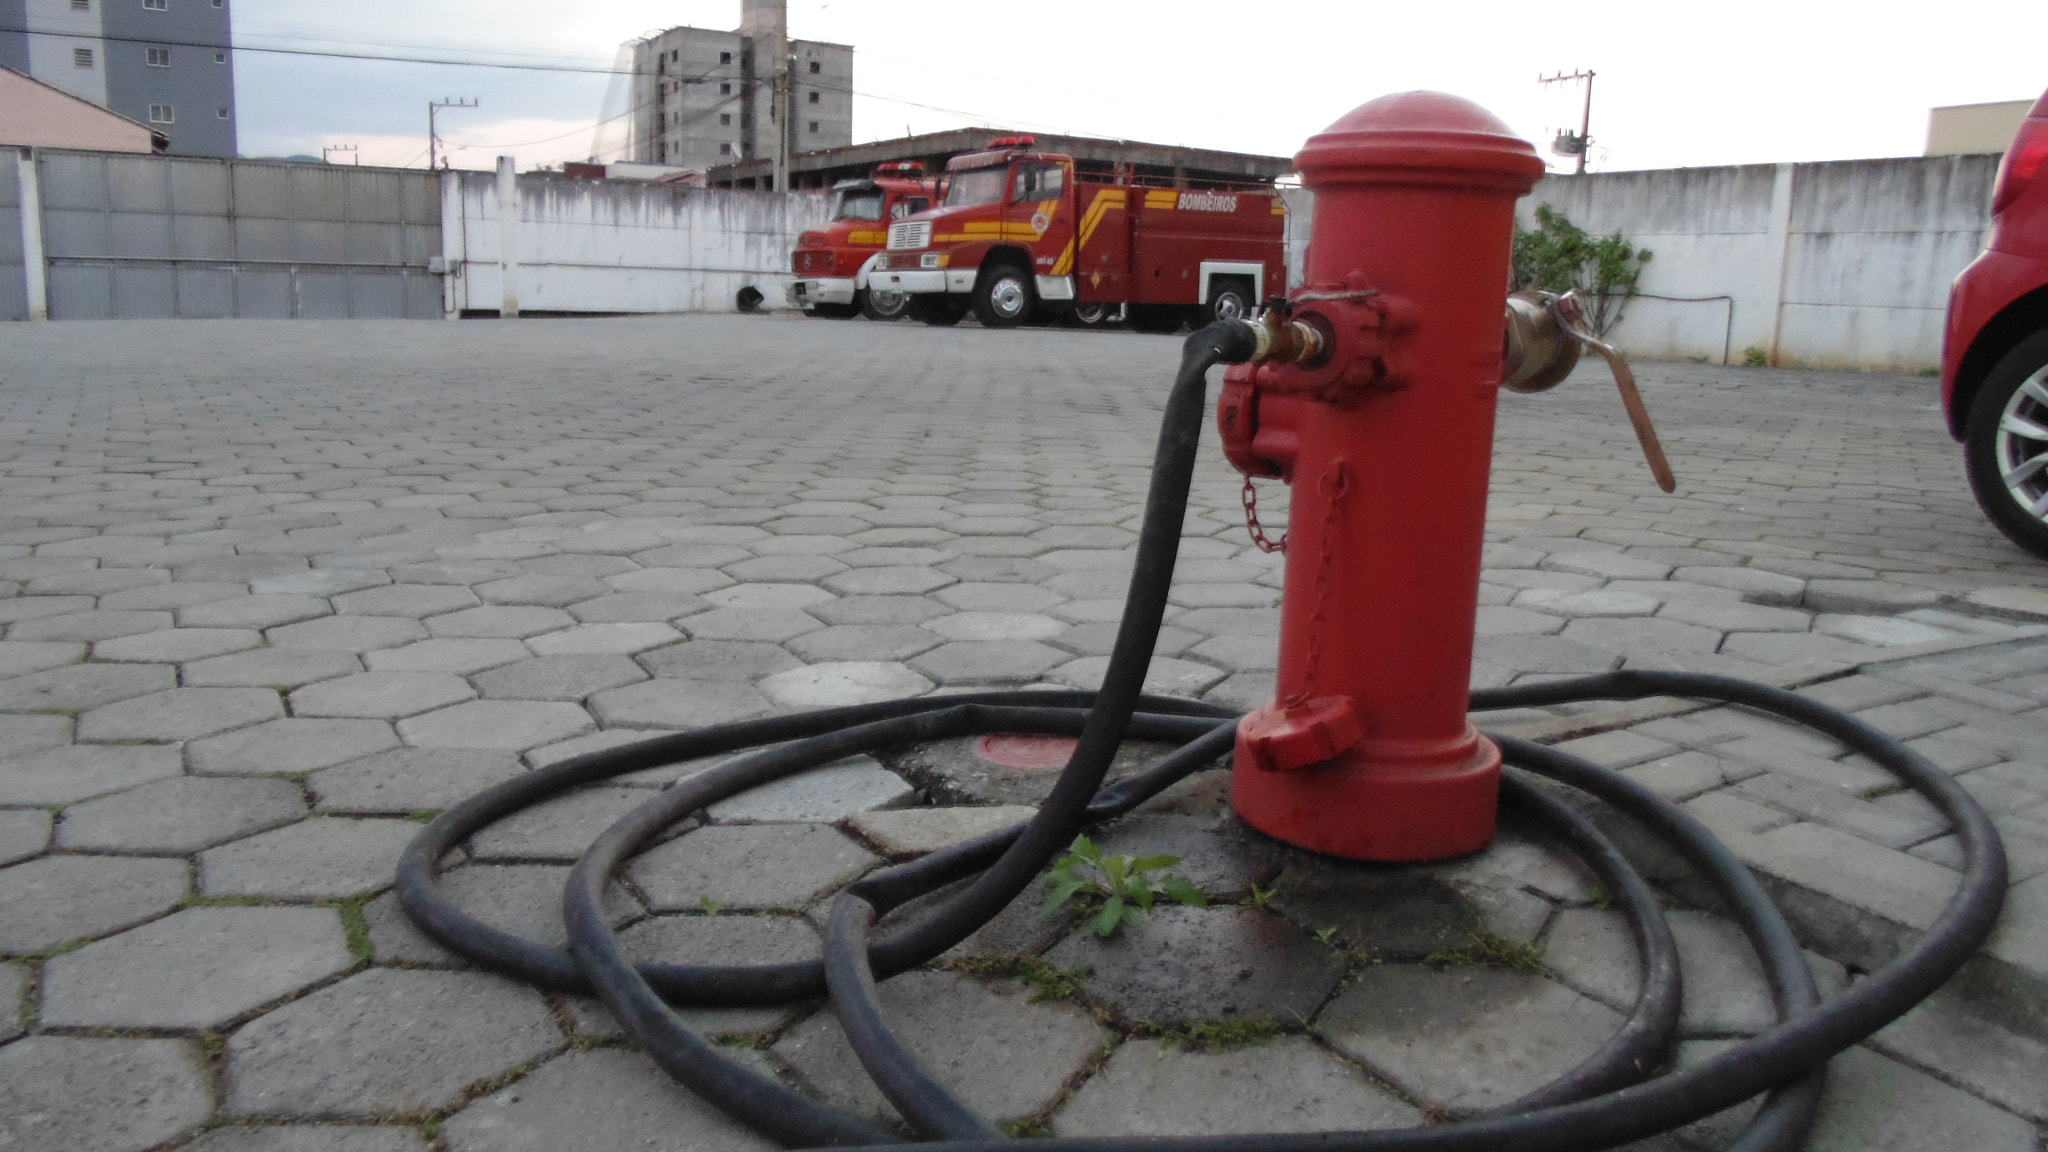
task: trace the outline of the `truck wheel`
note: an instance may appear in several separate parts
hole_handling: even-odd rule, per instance
[[[911,318],[932,326],[950,326],[958,323],[964,316],[967,309],[963,303],[956,301],[944,294],[933,293],[907,296],[906,314]]]
[[[823,318],[840,319],[849,319],[858,313],[857,306],[850,304],[819,303],[814,305],[807,311],[807,315]]]
[[[2026,338],[1996,364],[1972,402],[1965,428],[1965,455],[1968,474],[1976,499],[1996,527],[2022,549],[2048,560],[2048,329]]]
[[[1176,306],[1162,305],[1128,305],[1126,324],[1136,331],[1149,334],[1172,334],[1178,331],[1184,319],[1184,309]]]
[[[874,321],[893,321],[905,316],[909,300],[908,294],[900,291],[870,289],[859,292],[858,307],[861,313]]]
[[[1014,265],[1004,264],[985,269],[977,282],[972,298],[972,307],[978,321],[987,328],[1013,328],[1024,322],[1030,315],[1035,305],[1035,293],[1030,274]]]
[[[1098,302],[1076,304],[1068,314],[1075,326],[1085,328],[1099,328],[1111,326],[1117,322],[1117,305]]]
[[[1210,300],[1207,304],[1202,324],[1229,319],[1250,321],[1255,305],[1252,288],[1250,282],[1239,278],[1218,279],[1212,283]]]

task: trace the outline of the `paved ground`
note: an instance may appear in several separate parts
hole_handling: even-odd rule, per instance
[[[658,1080],[596,1008],[467,970],[410,931],[386,895],[393,860],[424,814],[530,766],[660,729],[963,685],[1095,682],[1117,617],[1173,343],[1166,338],[696,317],[522,324],[64,324],[0,329],[0,995],[0,1148],[340,1151],[765,1147]],[[1592,375],[1503,407],[1475,684],[1633,666],[1713,669],[1800,687],[1912,740],[1994,810],[2015,861],[2007,920],[1959,988],[1837,1063],[1818,1148],[2038,1148],[2048,1097],[2048,573],[1983,524],[1924,380],[1645,364],[1642,381],[1682,482],[1669,498],[1650,485],[1608,384]],[[1576,866],[1512,834],[1479,858],[1428,870],[1347,869],[1280,853],[1229,822],[1212,781],[1108,834],[1121,851],[1164,846],[1213,897],[1211,909],[1162,912],[1108,945],[1024,913],[888,993],[933,1068],[1021,1132],[1222,1131],[1399,1125],[1497,1103],[1564,1067],[1611,1029],[1634,978],[1610,912]],[[1488,717],[1625,768],[1707,819],[1785,900],[1826,984],[1881,965],[1953,888],[1954,845],[1925,809],[1840,747],[1747,714],[1650,705]],[[769,957],[812,948],[805,910],[863,868],[970,832],[1035,785],[955,749],[845,764],[806,784],[738,801],[632,865],[618,908],[629,941],[653,954]],[[1212,450],[1202,464],[1155,687],[1251,707],[1269,692],[1279,568],[1245,539],[1234,476]],[[580,793],[477,837],[450,886],[492,920],[549,936],[558,880],[589,837],[684,768]],[[827,1016],[795,1011],[705,1014],[701,1024],[812,1093],[880,1113]],[[1684,1060],[1762,1025],[1761,993],[1725,922],[1696,910],[1676,916],[1694,996]],[[1642,862],[1678,904],[1698,899],[1697,883],[1652,852]],[[1267,486],[1267,521],[1284,522],[1285,489]]]

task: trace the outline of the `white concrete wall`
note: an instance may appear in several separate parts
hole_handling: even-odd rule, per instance
[[[1653,252],[1637,287],[1644,294],[1685,299],[1635,298],[1610,336],[1630,355],[1652,359],[1742,362],[1746,348],[1761,348],[1777,365],[1910,372],[1937,367],[1949,283],[1982,250],[1998,156],[1981,154],[1836,162],[1639,171],[1546,178],[1517,208],[1523,227],[1533,227],[1535,206],[1548,203],[1590,233],[1622,232],[1635,246]],[[1291,191],[1287,237],[1291,286],[1298,286],[1303,254],[1311,236],[1312,193]]]
[[[1763,349],[1777,365],[1910,372],[1937,366],[1949,283],[1982,249],[1997,156],[1968,155],[1799,164],[1628,172],[1546,178],[1518,210],[1524,225],[1532,227],[1535,205],[1547,203],[1592,233],[1622,232],[1634,245],[1652,250],[1638,290],[1657,296],[1733,298],[1687,302],[1637,298],[1611,335],[1627,352],[1648,358],[1722,360],[1724,344],[1735,363],[1751,347]]]
[[[508,273],[515,291],[517,310],[524,312],[643,312],[734,311],[737,291],[750,284],[763,294],[763,308],[783,308],[791,253],[802,230],[823,225],[830,207],[824,195],[771,193],[571,179],[547,174],[517,176],[517,226],[505,229],[498,173],[453,172],[443,182],[443,247],[451,271],[446,298],[450,313],[505,310]]]

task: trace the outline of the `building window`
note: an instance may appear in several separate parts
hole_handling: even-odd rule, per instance
[[[808,71],[812,74],[818,74],[821,70],[820,62],[816,61],[811,61],[808,65]]]
[[[230,109],[223,107],[217,110],[217,118],[224,120],[230,118]]]
[[[92,68],[94,64],[94,50],[90,48],[74,48],[73,53],[74,66],[81,68]]]
[[[227,53],[224,51],[216,51],[214,54],[214,62],[217,64],[225,64],[227,61]]]
[[[142,8],[146,10],[156,10],[160,11],[167,10],[167,0],[142,0]]]
[[[720,115],[720,125],[730,125],[732,121],[731,113],[724,113]]]
[[[146,66],[167,68],[171,66],[171,50],[167,47],[147,47],[146,52]]]
[[[808,131],[811,133],[818,133],[820,129],[820,122],[816,121],[810,121],[808,124]]]
[[[721,155],[731,155],[733,150],[731,142],[722,142],[719,147],[719,151]]]
[[[70,7],[75,10],[90,11],[90,0],[71,0]]]
[[[149,121],[153,123],[170,124],[175,122],[173,105],[167,104],[150,104],[148,110]]]
[[[224,8],[224,0],[212,0],[212,7],[219,9],[220,8]]]
[[[808,103],[814,105],[821,104],[820,93],[816,91],[808,92]]]
[[[721,83],[719,89],[720,95],[730,95],[732,90],[732,83]]]
[[[719,64],[724,65],[732,64],[732,53],[728,51],[719,53]]]

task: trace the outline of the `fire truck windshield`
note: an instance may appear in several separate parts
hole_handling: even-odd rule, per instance
[[[1003,198],[1007,168],[990,168],[954,173],[944,203],[950,207],[967,206],[999,202]]]
[[[884,215],[884,193],[878,189],[855,189],[837,193],[832,220],[881,221]]]

